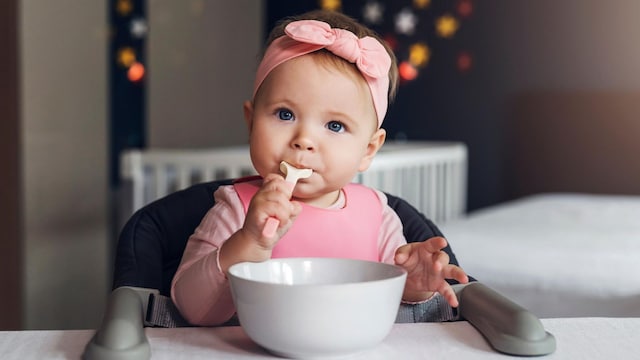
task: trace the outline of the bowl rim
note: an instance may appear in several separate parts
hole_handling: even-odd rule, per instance
[[[407,273],[406,269],[394,264],[368,260],[348,258],[316,257],[291,257],[287,258],[272,258],[259,262],[246,261],[237,263],[229,267],[227,274],[229,280],[234,279],[241,281],[272,286],[291,287],[321,287],[352,286],[356,284],[368,284],[378,282],[393,281],[399,278],[406,277]],[[243,266],[254,264],[262,264],[271,262],[286,261],[329,261],[352,262],[368,263],[381,265],[397,271],[399,273],[384,278],[369,280],[350,281],[337,283],[315,284],[294,284],[278,283],[247,278],[233,273],[233,270],[237,269]]]

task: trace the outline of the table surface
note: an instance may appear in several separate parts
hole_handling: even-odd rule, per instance
[[[477,331],[466,321],[447,323],[395,324],[387,338],[376,347],[343,359],[392,359],[396,358],[409,359],[502,359],[510,357],[494,351]],[[640,318],[565,318],[561,319],[542,319],[543,326],[556,337],[557,350],[543,359],[640,359],[637,347],[640,343]],[[145,328],[150,343],[153,359],[271,359],[276,358],[251,341],[240,327],[220,328],[179,328],[175,329]],[[79,359],[94,330],[38,330],[34,331],[0,331],[0,359]]]

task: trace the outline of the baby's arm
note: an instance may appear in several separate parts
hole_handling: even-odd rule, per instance
[[[398,248],[395,255],[395,260],[396,264],[406,269],[408,273],[404,292],[403,296],[403,300],[409,302],[418,302],[423,301],[431,297],[435,291],[442,294],[450,305],[453,307],[458,307],[458,301],[454,291],[445,279],[454,279],[461,283],[468,283],[468,277],[464,271],[459,267],[449,263],[449,257],[446,252],[441,250],[447,246],[446,240],[441,237],[433,237],[422,242],[409,243]]]
[[[221,187],[215,193],[216,203],[207,213],[188,241],[179,267],[172,281],[171,295],[174,303],[188,322],[195,325],[219,325],[231,318],[235,312],[227,278],[220,268],[218,261],[218,250],[222,243],[232,235],[241,226],[244,219],[244,211],[239,198],[231,187]]]
[[[280,195],[272,193],[280,191],[281,184],[277,180],[265,182],[263,187],[254,197],[245,218],[243,205],[232,187],[220,187],[216,193],[216,205],[207,213],[194,233],[188,240],[181,263],[172,282],[172,299],[185,319],[195,325],[219,325],[230,319],[235,312],[226,273],[230,266],[240,261],[260,261],[269,258],[271,253],[270,248],[291,225],[292,217],[287,219],[277,211],[278,205],[271,204],[273,198],[277,204]],[[261,235],[263,224],[269,216],[277,216],[281,224],[276,236],[271,239],[263,239]],[[301,206],[294,202],[292,216],[297,215]],[[286,207],[291,204],[287,196]],[[267,258],[259,257],[268,254]]]

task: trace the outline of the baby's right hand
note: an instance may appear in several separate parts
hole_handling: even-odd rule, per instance
[[[279,174],[270,174],[264,178],[262,186],[254,196],[250,203],[243,227],[243,229],[249,232],[265,248],[272,249],[276,242],[286,233],[301,210],[301,206],[297,201],[290,201],[294,185],[288,182]],[[280,224],[274,236],[265,236],[264,231],[265,225],[269,218],[277,219]]]
[[[246,261],[264,261],[270,258],[273,247],[292,225],[296,216],[301,212],[301,206],[298,202],[290,200],[293,188],[281,175],[275,174],[265,176],[262,186],[254,196],[249,205],[246,217],[242,228],[232,235],[219,249],[219,265],[225,273],[230,266],[236,263]],[[275,235],[271,237],[263,236],[263,229],[267,220],[272,217],[278,219],[280,223]]]

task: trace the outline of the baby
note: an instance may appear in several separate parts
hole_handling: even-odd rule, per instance
[[[466,284],[468,277],[460,267],[449,263],[449,256],[442,249],[448,245],[443,237],[434,237],[421,242],[407,244],[399,216],[388,206],[385,193],[351,182],[356,174],[366,170],[385,140],[386,132],[381,127],[389,102],[395,95],[397,80],[396,60],[392,52],[374,32],[346,16],[337,12],[315,11],[281,21],[271,32],[266,50],[257,71],[252,100],[244,103],[244,116],[250,133],[250,157],[259,177],[239,179],[233,185],[220,187],[214,194],[216,202],[189,239],[180,265],[172,283],[172,299],[186,320],[196,325],[219,325],[233,317],[235,311],[226,274],[231,265],[246,261],[257,262],[280,257],[343,257],[385,262],[403,267],[408,273],[403,298],[405,305],[426,303],[439,292],[453,308],[459,304],[447,278]],[[282,160],[298,168],[312,170],[310,177],[302,179],[294,186],[286,181],[279,169]],[[276,219],[280,222],[274,233],[263,232],[268,219]]]

